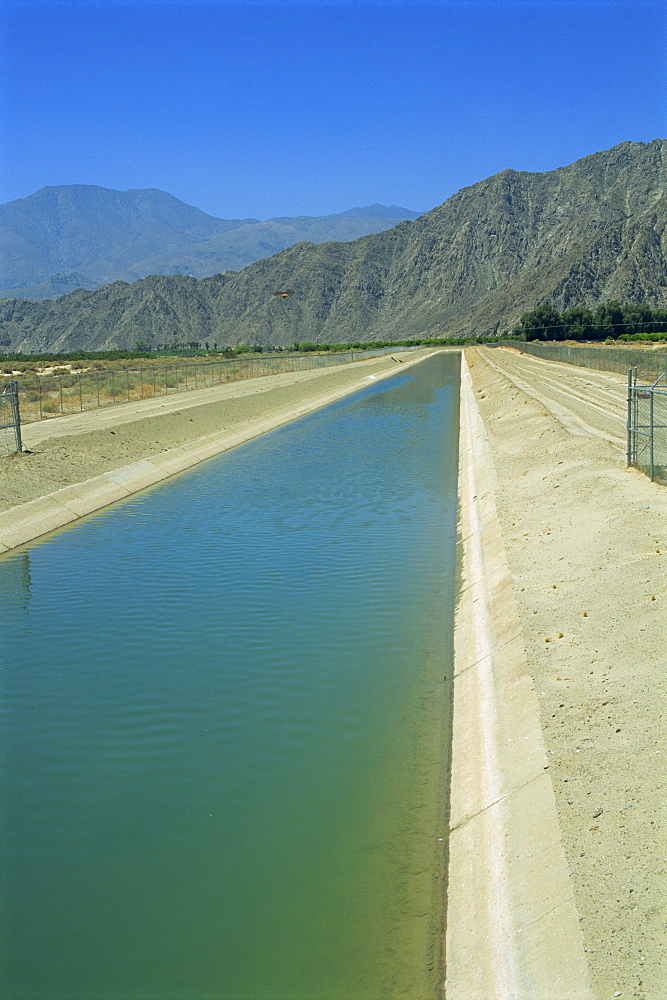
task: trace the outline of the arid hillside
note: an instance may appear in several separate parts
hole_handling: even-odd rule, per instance
[[[222,345],[249,344],[289,346],[296,340],[329,343],[424,337],[493,334],[511,328],[523,312],[547,301],[559,309],[611,300],[667,304],[667,141],[657,139],[648,144],[627,142],[548,173],[526,173],[507,170],[462,190],[439,207],[411,222],[347,243],[301,243],[237,272],[197,280],[182,275],[150,277],[132,284],[117,282],[94,291],[79,290],[52,302],[0,300],[0,345],[12,350],[74,350],[133,346],[138,340],[150,345],[209,341]]]

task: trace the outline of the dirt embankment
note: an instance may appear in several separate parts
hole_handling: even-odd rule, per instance
[[[594,989],[599,1000],[618,996],[665,1000],[667,986],[667,802],[664,791],[667,768],[667,655],[664,638],[667,621],[667,489],[624,465],[625,387],[621,377],[543,361],[503,349],[467,349],[466,353],[497,473],[497,505],[527,649],[529,670],[535,681],[566,855],[572,878]]]
[[[337,394],[343,395],[368,383],[363,380],[390,374],[431,352],[424,350],[396,355],[396,360],[385,356],[330,368],[260,377],[195,391],[125,403],[24,425],[23,441],[30,454],[0,458],[0,512],[4,510],[140,460],[227,431],[231,433],[250,431],[253,422],[262,421],[264,430],[274,416],[277,420],[292,407],[315,409]]]

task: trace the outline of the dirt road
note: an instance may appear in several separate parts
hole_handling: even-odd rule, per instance
[[[662,1000],[667,996],[667,806],[664,789],[667,772],[667,655],[664,638],[667,621],[667,489],[625,465],[625,384],[619,376],[538,360],[511,350],[479,348],[466,351],[481,412],[489,438],[497,477],[497,505],[524,634],[530,672],[535,682],[566,854],[572,876],[596,996],[601,1000],[614,997],[641,997]]]
[[[529,396],[542,403],[571,434],[597,436],[625,448],[626,428],[627,388],[625,380],[616,375],[540,359],[509,350],[486,350],[480,352],[487,364],[508,379]]]

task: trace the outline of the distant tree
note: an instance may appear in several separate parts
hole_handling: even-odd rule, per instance
[[[619,303],[614,299],[606,303],[600,303],[597,307],[594,315],[595,339],[604,339],[609,336],[616,338],[627,333],[623,319],[623,311]]]
[[[543,340],[562,339],[564,330],[561,317],[557,310],[550,304],[544,303],[531,312],[524,313],[520,319],[521,327],[527,341],[539,339]]]
[[[522,333],[526,340],[542,339],[549,340],[569,339],[578,340],[603,340],[607,342],[618,339],[626,340],[659,337],[667,331],[667,307],[653,308],[643,303],[620,304],[616,299],[608,302],[599,303],[594,312],[583,306],[572,307],[561,314],[550,305],[543,305],[521,317],[521,330],[513,333]]]
[[[564,339],[585,340],[592,338],[594,327],[594,319],[591,310],[580,306],[575,306],[567,310],[563,313],[561,318],[564,329]]]
[[[624,332],[631,334],[643,333],[652,331],[652,326],[653,312],[649,306],[645,304],[631,304],[622,307]]]

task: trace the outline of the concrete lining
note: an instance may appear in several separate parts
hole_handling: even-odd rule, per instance
[[[0,512],[0,553],[35,539],[197,464],[366,387],[371,382],[393,377],[400,371],[398,367],[361,376],[352,383],[299,403],[276,410],[268,416],[255,418],[233,428],[204,436],[77,484],[65,487],[39,498]],[[402,372],[435,353],[430,351],[417,357],[401,358]]]
[[[523,638],[495,504],[495,471],[483,423],[473,393],[470,373],[464,355],[462,359],[459,482],[462,579],[455,624],[455,650],[445,994],[448,1000],[593,1000],[574,896],[563,849],[533,683],[527,669]]]
[[[593,1000],[574,898],[563,850],[532,680],[527,671],[523,638],[495,506],[495,470],[464,354],[462,358],[459,482],[462,580],[456,618],[445,990],[449,1000]],[[248,422],[245,426],[200,438],[0,513],[0,553],[43,535],[368,385],[369,381],[393,376],[397,368],[386,372],[363,376],[351,385]],[[405,360],[406,369],[424,358]]]

